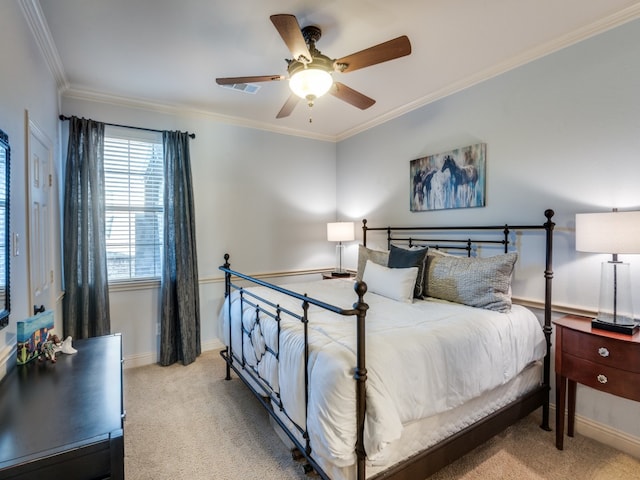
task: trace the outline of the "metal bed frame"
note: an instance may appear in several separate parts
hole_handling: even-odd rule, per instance
[[[423,479],[462,456],[525,416],[542,406],[541,428],[549,431],[550,355],[552,327],[551,323],[553,232],[555,224],[551,221],[554,213],[551,209],[545,211],[546,222],[538,225],[459,226],[447,227],[367,227],[367,220],[363,220],[363,243],[366,247],[368,232],[383,231],[387,233],[387,245],[400,244],[450,250],[464,250],[469,257],[481,246],[500,246],[506,254],[512,242],[509,237],[516,232],[537,230],[545,232],[545,288],[543,332],[546,340],[546,354],[544,358],[542,383],[532,391],[488,416],[429,448],[375,475],[371,480],[400,480]],[[367,285],[361,281],[354,284],[357,299],[352,308],[344,309],[230,269],[229,254],[224,254],[225,264],[219,267],[225,274],[225,299],[235,290],[239,291],[240,300],[255,309],[257,315],[266,315],[278,322],[278,335],[280,331],[280,319],[285,316],[295,319],[303,324],[305,364],[308,364],[309,352],[308,338],[309,306],[314,305],[342,316],[355,317],[357,335],[354,377],[356,392],[356,408],[357,442],[355,448],[357,459],[357,480],[366,480],[366,453],[364,447],[364,427],[366,407],[365,391],[367,376],[365,357],[365,323],[368,306],[364,300]],[[304,460],[305,473],[314,471],[323,479],[330,479],[314,458],[305,426],[296,424],[288,416],[277,392],[253,369],[245,363],[244,353],[234,351],[231,342],[220,354],[226,363],[226,379],[231,380],[231,370],[235,371],[254,394],[295,446],[293,456]],[[234,277],[254,285],[262,286],[299,300],[301,304],[301,312],[294,312],[267,301],[233,281]],[[305,406],[308,406],[308,369],[305,369]],[[280,414],[290,419],[298,435],[287,427]],[[231,302],[227,301],[229,312],[231,316]],[[231,327],[228,335],[231,341]],[[472,236],[461,238],[463,234]],[[277,352],[269,352],[277,357]]]

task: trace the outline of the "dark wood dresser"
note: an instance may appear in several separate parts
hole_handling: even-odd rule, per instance
[[[591,319],[572,315],[567,315],[555,321],[556,333],[555,360],[556,384],[556,448],[563,450],[565,405],[568,411],[567,431],[570,438],[574,435],[576,392],[577,383],[608,393],[640,402],[640,332],[633,335],[628,335],[592,328]]]
[[[0,480],[62,479],[69,480],[124,479],[124,462],[122,344],[120,334],[73,341],[77,353],[69,355],[58,353],[56,363],[35,360],[26,365],[13,367],[0,383]]]

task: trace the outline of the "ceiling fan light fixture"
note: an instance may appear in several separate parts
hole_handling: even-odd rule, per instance
[[[313,99],[318,98],[327,93],[333,84],[333,79],[330,73],[324,69],[308,66],[294,72],[291,76],[289,82],[290,90],[296,95],[303,99]]]
[[[346,73],[350,72],[405,56],[411,54],[411,45],[408,37],[404,35],[337,59],[330,58],[319,51],[314,44],[321,38],[322,31],[318,26],[310,25],[301,28],[294,14],[276,14],[269,17],[293,57],[285,59],[291,92],[285,103],[276,116],[277,119],[289,116],[301,97],[311,107],[316,99],[329,92],[336,98],[362,110],[366,109],[375,104],[375,100],[339,82],[333,82],[332,72]],[[285,75],[251,76],[215,78],[218,85],[240,84],[285,80]]]

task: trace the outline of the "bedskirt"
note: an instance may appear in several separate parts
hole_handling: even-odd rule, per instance
[[[376,462],[367,461],[367,478],[372,478],[396,464],[433,446],[513,402],[540,386],[542,377],[543,366],[542,362],[534,362],[516,377],[506,384],[449,411],[403,425],[402,437],[387,447],[383,458],[378,458]],[[333,480],[356,480],[356,466],[338,467],[328,459],[320,457],[315,459],[326,474]],[[292,449],[294,445],[276,422],[270,417],[272,427],[286,447]],[[280,415],[279,419],[285,423],[291,431],[292,426],[284,416]],[[300,436],[297,440],[302,441]]]

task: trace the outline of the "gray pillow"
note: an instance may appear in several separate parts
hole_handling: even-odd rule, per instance
[[[407,249],[391,245],[387,265],[390,268],[406,268],[417,267],[418,269],[414,291],[414,298],[423,299],[424,283],[424,275],[426,264],[428,247]]]
[[[389,253],[388,251],[382,251],[370,249],[360,244],[358,251],[358,264],[357,269],[356,280],[358,281],[362,280],[363,275],[365,268],[367,260],[371,260],[372,262],[386,267],[387,265]]]
[[[502,312],[508,312],[511,308],[511,279],[515,263],[518,257],[516,252],[491,257],[475,258],[437,255],[428,257],[426,281],[426,295],[480,308]]]

